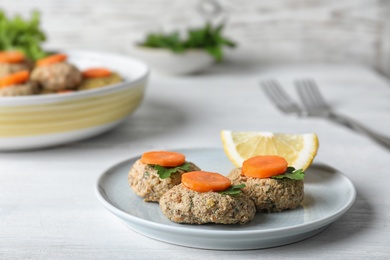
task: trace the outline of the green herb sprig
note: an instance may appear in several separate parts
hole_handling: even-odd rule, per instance
[[[287,169],[285,173],[283,174],[271,177],[271,178],[275,179],[279,179],[288,178],[294,180],[303,180],[305,176],[305,172],[301,169],[295,170],[295,168],[293,167],[287,167]]]
[[[209,23],[207,23],[204,27],[192,29],[188,29],[186,38],[182,39],[179,33],[175,32],[167,34],[159,33],[152,33],[148,34],[143,42],[139,44],[141,46],[155,48],[163,48],[168,49],[176,53],[181,53],[189,49],[203,49],[207,51],[217,61],[221,61],[224,55],[223,50],[224,45],[231,48],[236,46],[236,43],[222,35],[224,24],[214,26]]]
[[[189,171],[191,168],[191,164],[186,162],[186,163],[176,167],[165,167],[158,165],[148,165],[150,166],[157,170],[157,173],[161,179],[165,179],[170,177],[173,174],[180,170],[187,171]]]
[[[240,194],[242,192],[242,188],[244,188],[247,186],[244,184],[240,184],[236,185],[233,185],[231,186],[227,189],[223,191],[218,192],[218,193],[226,195],[230,195],[232,196]]]
[[[4,11],[0,10],[0,50],[18,50],[22,52],[29,58],[35,61],[36,60],[46,56],[46,54],[41,47],[42,42],[46,41],[46,36],[40,28],[40,15],[38,11],[33,12],[30,20],[25,20],[19,16],[16,16],[11,19],[7,17]]]

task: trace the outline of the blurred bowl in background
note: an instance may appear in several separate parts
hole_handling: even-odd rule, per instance
[[[209,67],[214,63],[214,58],[207,53],[206,51],[202,50],[194,49],[188,50],[182,53],[175,53],[168,49],[158,48],[152,48],[140,46],[136,45],[129,49],[129,53],[133,56],[145,62],[154,70],[161,73],[175,75],[182,75],[193,74],[198,73],[205,70]]]
[[[96,89],[68,93],[12,97],[0,97],[0,150],[19,150],[40,148],[58,145],[80,140],[100,134],[113,128],[119,124],[141,104],[149,75],[149,69],[147,65],[135,59],[119,55],[81,51],[60,51],[68,55],[68,61],[76,66],[81,70],[91,67],[106,67],[118,73],[124,78],[124,82]]]

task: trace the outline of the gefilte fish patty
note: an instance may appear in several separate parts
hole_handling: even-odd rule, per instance
[[[173,222],[191,224],[205,224],[209,223],[226,224],[244,224],[250,222],[254,217],[256,213],[256,209],[254,203],[246,195],[242,193],[234,196],[222,194],[215,192],[196,192],[180,184],[166,192],[160,199],[160,207],[164,215]]]
[[[241,168],[235,168],[227,177],[231,179],[235,185],[243,183],[247,186],[242,191],[252,199],[258,212],[279,212],[285,210],[297,208],[302,202],[304,198],[304,185],[303,181],[284,178],[285,179],[258,178],[248,177],[241,175]]]
[[[181,183],[181,175],[188,172],[180,169],[169,177],[165,179],[161,179],[154,168],[155,167],[143,163],[138,159],[131,168],[128,175],[128,181],[132,189],[138,196],[143,197],[145,201],[149,201],[158,202],[161,196],[170,189],[177,185]],[[188,162],[190,165],[190,171],[198,171],[200,170],[194,163]]]

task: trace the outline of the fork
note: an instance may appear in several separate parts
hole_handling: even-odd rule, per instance
[[[275,80],[265,80],[261,82],[260,83],[260,87],[261,86],[264,92],[273,103],[283,112],[287,114],[294,114],[298,116],[302,116],[304,115],[304,111],[295,103]]]
[[[301,80],[295,82],[296,88],[299,96],[305,108],[306,115],[310,117],[319,117],[329,119],[329,120],[347,127],[360,133],[365,134],[370,137],[375,141],[387,148],[390,148],[390,138],[380,134],[372,130],[366,126],[358,122],[353,119],[337,113],[333,111],[329,105],[327,104],[319,90],[314,80]]]

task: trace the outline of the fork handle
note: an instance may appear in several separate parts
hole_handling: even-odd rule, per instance
[[[390,138],[376,132],[372,130],[366,126],[350,118],[343,115],[337,114],[333,112],[330,112],[328,116],[330,117],[328,118],[332,120],[335,122],[345,126],[360,133],[365,134],[371,138],[378,143],[389,149],[390,149]]]

